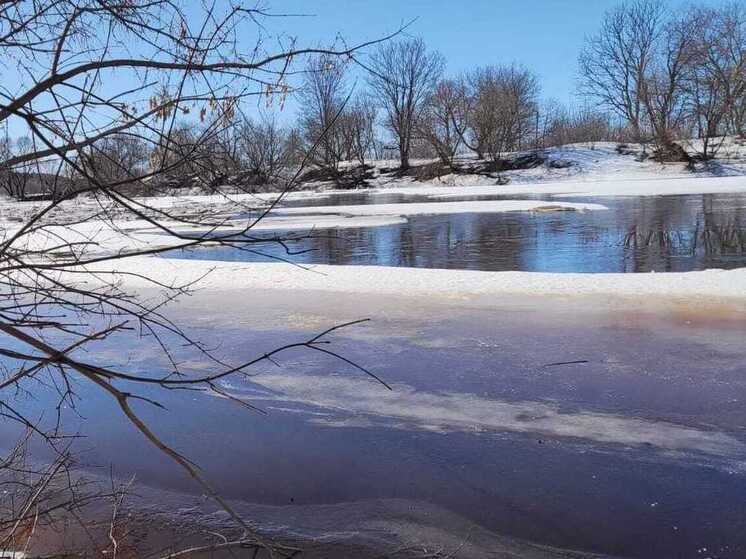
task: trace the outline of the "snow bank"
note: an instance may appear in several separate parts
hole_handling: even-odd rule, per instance
[[[208,274],[199,284],[202,288],[216,290],[252,290],[267,289],[289,291],[320,291],[336,293],[437,298],[455,301],[473,298],[508,295],[599,296],[644,297],[701,298],[746,298],[746,269],[679,273],[617,274],[562,274],[519,272],[496,272],[355,266],[314,265],[307,268],[283,263],[253,263],[241,264],[207,261],[138,257],[112,263],[111,268],[118,271],[140,274],[166,284],[188,283]],[[134,287],[150,287],[149,282],[131,275],[126,281]]]
[[[476,196],[546,195],[559,197],[586,196],[647,196],[705,194],[729,194],[746,193],[746,177],[691,177],[685,178],[677,178],[613,179],[608,177],[602,179],[548,183],[503,185],[449,186],[423,185],[419,186],[405,186],[374,189],[367,191],[372,195],[386,195],[394,193],[405,195],[423,195],[438,200]]]
[[[534,168],[494,173],[490,175],[461,173],[443,175],[427,181],[420,182],[410,177],[402,177],[381,171],[396,168],[399,162],[393,161],[370,162],[374,165],[376,176],[368,182],[375,189],[392,192],[410,188],[449,187],[495,186],[498,177],[510,180],[510,187],[498,187],[507,192],[512,188],[520,187],[524,188],[542,184],[648,180],[686,180],[697,177],[720,179],[727,176],[741,177],[746,176],[746,142],[729,137],[715,159],[694,174],[683,163],[661,164],[649,159],[642,161],[637,157],[644,149],[639,145],[630,145],[625,148],[629,153],[619,153],[619,144],[607,142],[577,144],[548,148],[542,152],[549,162],[561,163],[557,165],[544,164]],[[475,157],[466,155],[458,157],[456,163],[467,169],[475,162]],[[698,149],[697,142],[692,142],[687,147],[692,154]],[[419,160],[414,165],[437,162],[434,160]],[[329,190],[328,195],[344,194],[344,192]],[[323,188],[329,185],[319,184],[318,187]]]

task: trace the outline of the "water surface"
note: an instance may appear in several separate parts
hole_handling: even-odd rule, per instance
[[[561,199],[569,201],[599,203],[609,207],[609,211],[567,212],[515,212],[496,214],[457,214],[445,216],[410,216],[407,223],[379,227],[353,228],[313,232],[310,237],[296,240],[287,245],[294,254],[289,256],[285,247],[269,242],[252,246],[252,252],[226,247],[173,251],[169,257],[229,261],[266,261],[281,258],[304,264],[369,265],[500,271],[567,272],[679,272],[717,268],[729,269],[746,266],[746,195],[711,195]],[[422,202],[422,196],[389,195],[385,198],[353,194],[314,201],[319,205]]]

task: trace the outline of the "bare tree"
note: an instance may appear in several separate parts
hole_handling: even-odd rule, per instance
[[[578,143],[592,143],[604,141],[613,141],[618,139],[618,134],[611,123],[608,114],[585,107],[578,109],[569,109],[556,103],[551,103],[546,106],[544,110],[545,117],[543,135],[547,146],[560,146]]]
[[[497,73],[497,69],[492,67],[478,68],[468,74],[468,78],[470,87],[471,105],[468,134],[463,140],[469,148],[474,151],[479,159],[483,159],[487,153],[490,140],[498,135],[498,129],[497,114],[500,101]]]
[[[693,60],[686,66],[683,84],[686,107],[686,118],[688,122],[688,136],[700,139],[700,155],[705,161],[714,157],[724,140],[724,136],[728,127],[729,105],[729,79],[723,75],[718,54],[721,32],[718,21],[720,15],[717,10],[699,8],[690,10],[687,15],[688,23],[687,27],[692,36]]]
[[[241,151],[242,151],[241,138],[239,131],[241,123],[237,115],[214,133],[209,141],[205,142],[206,162],[208,166],[208,174],[213,177],[213,181],[220,179],[229,180],[236,177],[242,170]]]
[[[707,44],[710,38],[703,38],[701,25],[710,25],[713,19],[703,11],[691,10],[683,13],[667,11],[660,0],[637,0],[620,6],[606,15],[600,32],[588,40],[580,58],[581,90],[624,119],[634,131],[638,143],[652,139],[656,146],[656,157],[662,161],[690,161],[689,155],[677,142],[693,113],[701,134],[709,136],[715,132],[721,97],[725,90],[709,70],[703,72],[702,67],[709,57]],[[702,120],[706,113],[710,124],[705,126]]]
[[[685,85],[694,132],[702,141],[702,156],[706,159],[714,155],[722,141],[722,136],[728,133],[743,135],[746,115],[746,9],[742,4],[735,3],[717,7],[701,7],[690,9],[687,16],[689,22],[687,31],[694,42],[695,58],[686,70]]]
[[[104,182],[126,181],[132,177],[140,176],[145,172],[149,163],[149,145],[138,136],[121,133],[105,137],[99,141],[80,152],[80,159],[77,163],[85,170],[83,176],[93,176],[98,180]]]
[[[658,155],[661,160],[679,160],[681,149],[674,144],[676,134],[684,116],[685,103],[684,96],[684,84],[688,68],[696,60],[697,52],[694,36],[696,29],[696,19],[688,18],[676,18],[664,22],[661,27],[659,40],[660,46],[656,56],[651,61],[648,74],[642,82],[642,100],[658,151]]]
[[[665,10],[660,0],[635,0],[623,4],[607,13],[597,34],[588,38],[579,58],[581,92],[597,100],[601,106],[615,113],[627,121],[637,137],[637,141],[643,141],[646,135],[644,94],[647,80],[656,57],[656,49],[665,19]]]
[[[29,183],[33,170],[33,164],[24,163],[16,166],[4,166],[0,172],[0,184],[7,195],[12,198],[23,199],[26,197]],[[21,155],[32,149],[32,143],[30,139],[26,137],[20,138],[15,142],[6,136],[0,145],[0,156],[6,161],[10,159],[15,155]]]
[[[476,69],[469,76],[472,99],[470,106],[469,129],[466,138],[467,146],[481,158],[487,156],[496,161],[506,152],[520,150],[536,132],[535,128],[536,116],[538,112],[538,97],[539,89],[538,80],[534,74],[525,68],[513,65],[505,67],[489,67]]]
[[[429,95],[443,72],[444,60],[438,52],[428,52],[423,40],[418,38],[382,44],[371,58],[369,66],[369,83],[385,113],[385,124],[396,140],[402,169],[407,169],[410,164],[410,154],[415,133],[417,120]]]
[[[292,148],[288,140],[288,133],[278,124],[275,114],[264,114],[257,120],[246,119],[241,126],[239,133],[240,152],[243,163],[253,175],[252,179],[261,184],[276,183],[280,181],[282,173],[290,163]]]
[[[153,142],[152,148],[149,152],[149,174],[170,185],[189,186],[191,180],[200,170],[200,160],[205,156],[207,140],[210,135],[206,133],[206,138],[200,138],[197,125],[185,121],[173,122],[168,130],[158,136]]]
[[[286,146],[287,159],[289,166],[293,169],[300,167],[305,163],[306,157],[302,131],[297,127],[292,127],[287,131]]]
[[[464,80],[444,80],[439,82],[424,104],[422,112],[418,120],[418,132],[436,151],[443,164],[451,165],[456,154],[461,146],[467,130],[470,111],[470,100]]]
[[[376,110],[370,99],[365,96],[360,96],[342,112],[339,118],[339,128],[343,144],[343,152],[347,161],[357,160],[363,167],[368,159],[374,153],[376,142]]]
[[[709,25],[703,28],[706,32],[705,36],[700,35],[703,45],[707,47],[705,63],[710,74],[719,81],[727,112],[728,131],[743,136],[746,132],[746,6],[741,2],[734,2],[710,10],[708,15]]]
[[[301,126],[307,151],[313,163],[336,176],[340,164],[345,158],[344,139],[341,132],[340,117],[345,107],[347,96],[345,81],[345,61],[324,54],[310,57],[305,70],[305,82],[301,95],[303,106],[301,117]]]
[[[158,193],[160,187],[172,189],[176,188],[201,187],[214,191],[237,176],[241,169],[241,150],[239,126],[235,114],[233,112],[217,117],[208,124],[191,122],[183,120],[176,122],[149,145],[143,146],[148,155],[149,165],[145,174],[147,181],[137,180],[137,184],[147,182],[150,193]],[[137,175],[130,172],[130,176],[136,179]],[[130,137],[130,142],[136,141]]]

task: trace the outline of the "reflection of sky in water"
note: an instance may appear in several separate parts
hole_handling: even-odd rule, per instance
[[[609,198],[594,200],[609,207],[609,211],[567,212],[514,212],[494,214],[458,214],[447,216],[411,216],[408,223],[368,228],[353,228],[320,232],[318,237],[291,242],[292,250],[310,251],[290,258],[296,262],[350,265],[374,265],[486,270],[514,270],[556,272],[618,272],[679,271],[746,266],[746,195],[692,195],[687,196]],[[222,247],[173,252],[173,257],[237,261],[255,261],[285,255],[281,246],[269,244],[253,246],[267,257]]]

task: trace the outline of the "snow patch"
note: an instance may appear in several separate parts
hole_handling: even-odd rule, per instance
[[[278,393],[272,400],[313,406],[317,409],[334,413],[335,417],[328,420],[319,419],[317,414],[310,413],[309,418],[319,424],[340,428],[360,428],[383,423],[402,429],[437,432],[477,432],[487,431],[535,434],[550,437],[580,439],[601,443],[629,446],[651,446],[663,451],[700,453],[722,457],[743,458],[746,454],[746,444],[725,433],[671,423],[583,410],[565,413],[555,404],[536,401],[503,401],[472,394],[455,392],[439,393],[420,391],[404,383],[395,384],[391,392],[366,378],[351,378],[338,375],[293,375],[272,373],[255,376],[251,381]]]

